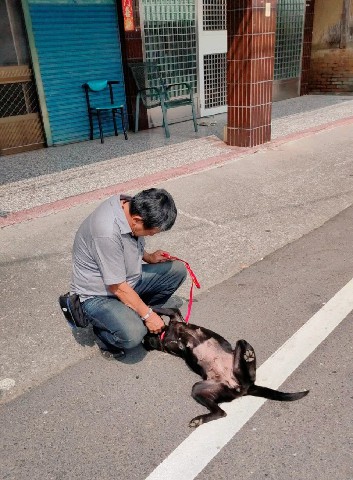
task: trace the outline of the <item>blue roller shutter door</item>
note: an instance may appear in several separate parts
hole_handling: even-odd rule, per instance
[[[87,0],[76,4],[72,1],[62,2],[56,1],[30,0],[29,4],[35,47],[37,51],[53,145],[79,141],[88,139],[89,126],[86,103],[81,84],[93,79],[105,79],[122,81],[114,90],[116,102],[126,104],[119,35],[115,3],[111,0]],[[112,116],[107,115],[104,119],[104,134],[113,134]],[[98,128],[95,122],[95,137],[98,136]]]

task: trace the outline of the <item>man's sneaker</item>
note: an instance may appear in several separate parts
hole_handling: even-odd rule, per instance
[[[126,355],[124,350],[122,349],[118,350],[115,352],[111,352],[107,350],[100,349],[100,354],[101,352],[102,357],[108,360],[120,360],[124,358],[125,356]]]
[[[175,308],[180,309],[182,306],[184,302],[184,300],[180,297],[176,295],[174,295],[170,297],[165,304],[161,305],[161,307],[166,308]]]

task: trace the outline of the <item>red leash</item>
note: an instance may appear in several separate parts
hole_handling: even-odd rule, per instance
[[[185,317],[185,323],[188,323],[191,313],[192,306],[193,302],[193,289],[194,285],[198,288],[200,288],[200,284],[195,274],[191,268],[188,262],[185,261],[180,258],[173,256],[169,255],[169,254],[165,252],[161,255],[171,260],[177,260],[183,262],[191,278],[192,282],[190,290],[188,308],[187,313]]]
[[[187,313],[185,317],[185,323],[188,323],[191,313],[193,301],[193,290],[194,284],[198,289],[200,288],[200,284],[195,274],[191,268],[188,262],[185,261],[180,258],[173,256],[172,256],[165,252],[164,251],[161,255],[170,260],[175,260],[183,262],[189,274],[192,281],[191,287],[190,290],[188,308]],[[164,336],[164,331],[161,336],[162,340]]]

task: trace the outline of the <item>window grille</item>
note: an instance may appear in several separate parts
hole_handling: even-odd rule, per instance
[[[44,142],[42,126],[39,114],[39,109],[37,95],[32,75],[31,69],[26,65],[14,66],[0,67],[0,155],[16,153],[20,151],[36,148],[43,146]]]
[[[0,118],[29,114],[30,113],[38,112],[38,104],[36,90],[33,82],[31,81],[18,83],[0,84]]]
[[[204,79],[205,101],[205,108],[211,108],[226,105],[226,53],[219,53],[217,54],[209,54],[204,56]]]
[[[173,0],[142,0],[143,10],[143,21],[146,61],[155,61],[160,65],[162,76],[167,84],[185,82],[191,83],[194,93],[197,89],[197,61],[196,38],[196,11],[195,0],[180,0],[176,2]],[[185,89],[179,88],[171,92],[174,97],[185,93]]]
[[[275,80],[295,78],[300,76],[304,22],[306,0],[278,0],[277,7],[277,19],[276,34],[275,53],[274,76]]]
[[[203,30],[207,31],[208,30],[214,31],[219,30],[226,30],[227,28],[226,22],[227,0],[203,0]]]

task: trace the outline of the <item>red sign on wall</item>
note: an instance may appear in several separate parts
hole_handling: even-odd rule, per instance
[[[134,31],[135,29],[133,14],[132,0],[122,0],[123,13],[124,19],[124,30],[127,31]]]

